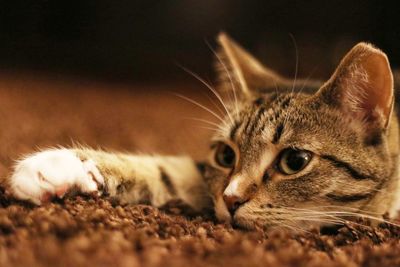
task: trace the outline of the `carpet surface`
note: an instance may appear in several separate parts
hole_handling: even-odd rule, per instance
[[[267,231],[260,229],[253,231],[245,231],[215,222],[211,215],[199,216],[188,215],[178,207],[170,206],[160,210],[144,205],[122,205],[111,199],[80,196],[64,200],[59,200],[37,207],[14,200],[8,195],[5,178],[9,176],[13,162],[23,154],[30,153],[40,148],[59,145],[71,146],[74,142],[114,150],[164,153],[169,154],[186,153],[200,159],[205,156],[207,149],[208,126],[187,118],[192,117],[215,121],[211,115],[170,93],[177,92],[198,100],[212,108],[213,103],[205,96],[205,90],[192,85],[163,86],[106,84],[59,77],[40,77],[28,75],[0,74],[0,175],[3,179],[0,189],[0,266],[380,266],[400,266],[400,228],[386,222],[374,227],[366,220],[349,223],[340,228],[322,233],[317,229],[295,233],[275,230]]]

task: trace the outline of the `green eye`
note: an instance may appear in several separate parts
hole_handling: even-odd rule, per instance
[[[215,160],[217,164],[225,168],[231,168],[235,165],[235,161],[236,157],[234,150],[228,145],[224,143],[219,143],[217,149],[216,148]]]
[[[287,149],[282,152],[278,163],[277,166],[280,172],[286,175],[291,175],[299,172],[305,168],[308,164],[312,158],[312,154],[310,152],[303,150]]]

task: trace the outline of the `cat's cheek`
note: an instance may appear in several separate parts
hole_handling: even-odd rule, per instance
[[[244,207],[242,207],[237,210],[233,219],[236,226],[240,226],[242,228],[248,229],[250,230],[255,228],[255,220],[252,219],[252,216],[250,212],[249,214],[249,210]]]
[[[215,214],[218,220],[223,223],[231,223],[232,219],[230,214],[223,200],[222,195],[221,197],[217,197],[217,198],[214,203],[214,206]]]

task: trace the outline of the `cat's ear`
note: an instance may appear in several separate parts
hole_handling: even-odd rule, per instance
[[[385,53],[371,45],[366,43],[359,43],[344,57],[332,76],[321,88],[317,93],[317,97],[321,99],[327,104],[336,106],[354,118],[358,119],[370,126],[374,127],[387,128],[393,108],[394,98],[393,77],[389,62]]]
[[[217,52],[216,67],[220,81],[223,87],[230,88],[231,86],[235,87],[234,89],[246,96],[251,96],[254,91],[266,88],[276,88],[283,84],[288,84],[287,80],[283,78],[275,72],[267,68],[247,51],[233,40],[226,34],[222,32],[218,35],[217,40],[219,44],[219,48]]]

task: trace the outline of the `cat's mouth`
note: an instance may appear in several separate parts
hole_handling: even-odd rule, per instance
[[[329,226],[329,224],[320,224],[316,223],[312,224],[305,223],[301,225],[297,225],[292,227],[290,225],[292,220],[283,217],[277,218],[276,216],[280,214],[277,210],[276,214],[272,209],[273,205],[269,204],[265,206],[269,208],[269,211],[264,211],[262,216],[258,215],[254,213],[254,206],[253,209],[251,203],[247,203],[243,205],[238,208],[233,212],[229,212],[229,211],[222,197],[220,197],[215,200],[214,205],[214,209],[215,215],[219,222],[231,224],[235,228],[246,230],[253,230],[259,228],[271,230],[272,229],[281,228],[285,228],[289,230],[296,228],[296,229],[305,228],[316,227]]]
[[[256,223],[258,222],[252,221],[247,219],[242,216],[234,216],[232,220],[231,225],[235,228],[237,228],[245,230],[251,230],[255,229],[258,224]],[[260,225],[261,227],[261,224]]]
[[[231,225],[236,228],[251,230],[250,229],[255,229],[256,223],[253,221],[248,219],[246,215],[245,207],[241,207],[237,209],[234,213],[230,213],[225,203],[222,198],[222,196],[215,201],[215,214],[219,222],[232,224]]]

